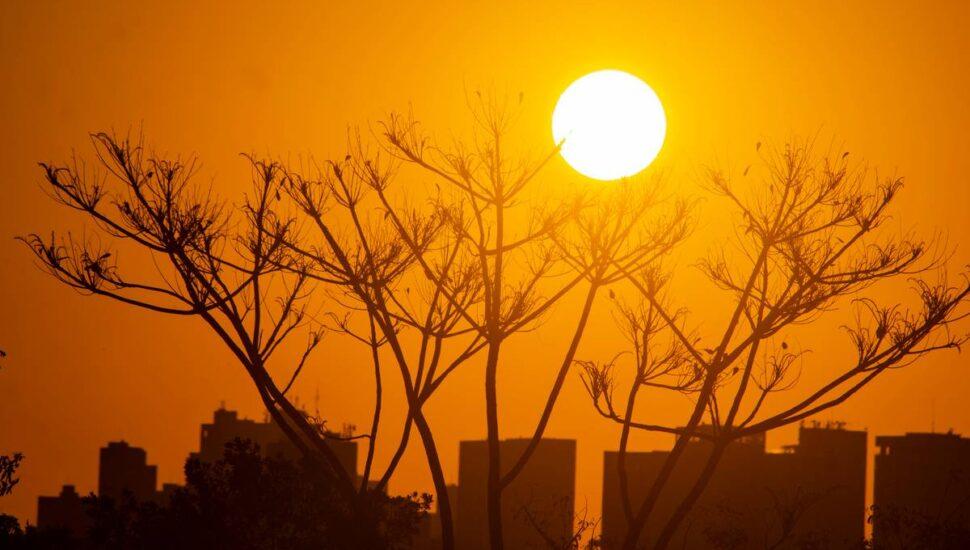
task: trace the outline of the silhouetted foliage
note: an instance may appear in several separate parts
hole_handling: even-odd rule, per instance
[[[19,483],[19,479],[15,475],[17,469],[22,461],[23,457],[22,453],[15,453],[12,455],[0,455],[0,497],[10,494],[15,486]]]
[[[14,486],[20,481],[15,477],[15,473],[23,457],[19,452],[12,455],[0,455],[0,497],[10,494]],[[10,543],[23,534],[18,521],[15,517],[4,514],[0,514],[0,547],[6,547],[6,544]]]
[[[12,516],[0,514],[0,548],[7,550],[71,550],[75,548],[87,548],[79,545],[88,543],[74,540],[69,532],[63,529],[48,529],[40,530],[33,526],[29,525],[25,528],[21,527],[17,519]]]

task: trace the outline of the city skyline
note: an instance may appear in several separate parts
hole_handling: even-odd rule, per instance
[[[970,518],[970,508],[964,507],[965,484],[970,478],[970,439],[953,432],[908,432],[902,435],[875,434],[847,429],[844,422],[805,421],[798,426],[799,443],[769,450],[764,433],[733,444],[717,479],[705,496],[697,521],[708,528],[739,529],[750,536],[796,541],[821,536],[822,543],[850,545],[852,541],[879,535],[870,525],[870,515],[883,506],[915,511],[930,508],[961,515],[956,524],[965,524]],[[544,536],[558,541],[570,538],[575,521],[590,522],[584,529],[598,530],[606,549],[618,548],[625,524],[616,478],[617,451],[605,451],[602,464],[604,486],[601,514],[575,499],[577,440],[543,439],[534,463],[517,482],[506,504],[510,543],[524,547],[541,543]],[[107,442],[99,451],[98,490],[80,494],[73,483],[65,483],[59,496],[39,496],[38,527],[63,528],[82,533],[88,520],[80,498],[92,494],[118,502],[130,496],[139,502],[164,502],[181,483],[156,483],[156,466],[148,463],[146,450],[123,440]],[[295,450],[272,420],[253,421],[222,405],[212,413],[212,421],[199,424],[199,446],[186,455],[209,463],[221,459],[225,446],[235,439],[255,442],[265,455],[297,460]],[[485,440],[460,441],[460,463],[450,497],[456,505],[456,533],[461,548],[487,548],[487,531],[484,521]],[[629,452],[626,458],[631,487],[643,487],[655,474],[668,450]],[[707,452],[701,439],[694,442],[690,458],[675,477],[671,499],[685,491],[692,470],[698,468]],[[415,549],[436,548],[440,541],[439,515],[432,513],[413,544]],[[357,477],[357,442],[348,441],[342,452],[348,472]],[[503,454],[510,462],[529,442],[525,439],[503,440]],[[786,512],[796,514],[795,530],[787,533],[779,523]],[[698,531],[684,548],[705,548],[708,543]],[[659,511],[669,515],[673,501],[667,500]],[[645,540],[652,540],[657,533],[646,532]]]
[[[264,411],[262,421],[240,416],[237,410],[225,408],[226,402],[221,402],[213,414],[213,422],[201,422],[199,435],[195,439],[195,447],[188,448],[183,454],[188,457],[198,456],[210,461],[221,457],[222,446],[229,441],[225,437],[226,431],[220,430],[220,436],[208,445],[204,444],[206,431],[219,423],[220,411],[225,413],[224,419],[231,419],[228,425],[240,430],[236,435],[242,435],[260,445],[263,450],[267,449],[267,442],[270,449],[280,450],[286,447],[286,443]],[[936,420],[929,426],[929,432],[918,428],[899,436],[875,435],[867,436],[866,443],[867,470],[865,495],[867,504],[871,504],[874,499],[873,468],[876,459],[880,454],[882,439],[888,446],[890,441],[911,435],[963,436],[950,427],[937,429]],[[769,432],[761,437],[767,453],[780,454],[787,453],[793,445],[797,446],[797,438],[793,441],[787,438],[768,447],[767,439],[778,439],[778,434]],[[81,487],[79,495],[83,496],[89,493],[98,493],[99,482],[97,475],[92,475],[86,484],[80,485],[72,479],[63,478],[54,489],[59,489],[64,486]],[[184,459],[167,478],[157,477],[159,488],[167,484],[179,484],[184,481],[182,470]],[[841,421],[825,421],[811,420],[799,425],[795,430],[802,430],[805,425],[826,427],[853,428],[853,424]],[[652,449],[638,449],[632,452],[637,454],[666,452],[667,448],[660,446]],[[458,468],[457,464],[454,471],[448,471],[449,482],[458,485]],[[21,517],[28,521],[36,521],[36,506],[31,513]],[[412,487],[401,487],[397,493],[423,489]],[[867,434],[871,434],[865,426],[854,426]],[[615,450],[606,449],[605,455],[615,455]],[[124,438],[109,440],[128,444]],[[396,492],[392,484],[390,492]],[[96,444],[95,449],[104,449]],[[354,460],[362,460],[362,456]]]

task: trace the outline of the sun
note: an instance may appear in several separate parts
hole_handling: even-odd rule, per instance
[[[568,164],[583,175],[600,180],[614,180],[631,176],[643,170],[656,158],[664,142],[666,131],[666,118],[663,107],[656,93],[644,82],[631,74],[617,70],[602,70],[585,75],[574,82],[560,96],[552,115],[552,131],[555,142],[561,145],[561,153]]]

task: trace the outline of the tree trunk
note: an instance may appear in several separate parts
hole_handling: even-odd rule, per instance
[[[626,465],[626,458],[631,422],[637,394],[640,386],[638,383],[634,383],[628,396],[624,421],[622,428],[617,456],[617,467],[618,479],[620,486],[620,494],[625,520],[629,526],[634,519],[633,508],[630,499],[628,475]]]
[[[442,531],[442,550],[454,550],[455,546],[454,533],[454,525],[451,507],[447,491],[447,486],[434,440],[432,432],[420,408],[414,416],[414,421],[424,445],[435,488]]]
[[[713,377],[708,377],[700,393],[692,415],[687,424],[685,434],[678,437],[672,450],[665,460],[660,472],[645,500],[641,505],[633,522],[628,525],[627,533],[622,546],[623,550],[636,550],[639,538],[659,497],[661,492],[685,448],[690,438],[690,434],[699,424],[704,412],[704,405],[712,390],[714,381]]]
[[[696,503],[709,483],[728,443],[716,442],[709,458],[698,478],[688,494],[682,501],[669,520],[659,536],[653,550],[665,550],[669,545],[677,529]]]
[[[501,472],[497,393],[497,366],[500,346],[500,342],[495,342],[489,348],[487,361],[485,386],[486,394],[488,468],[487,491],[487,508],[489,541],[491,550],[503,550],[504,546],[501,510]]]

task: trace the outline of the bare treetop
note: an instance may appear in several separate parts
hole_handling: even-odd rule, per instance
[[[679,438],[645,501],[636,510],[625,495],[624,508],[631,526],[624,547],[633,548],[670,473],[690,438],[712,441],[715,449],[703,474],[659,536],[657,547],[665,547],[711,476],[724,448],[731,441],[802,420],[844,402],[882,372],[911,364],[918,357],[937,350],[959,348],[968,336],[950,332],[950,326],[967,315],[958,310],[970,291],[970,282],[964,273],[959,284],[950,284],[940,270],[945,259],[936,240],[927,241],[888,230],[889,209],[902,186],[900,178],[873,183],[866,170],[851,168],[847,154],[818,157],[807,144],[789,144],[778,150],[764,152],[764,177],[744,186],[718,171],[709,172],[708,190],[726,199],[736,215],[735,233],[697,264],[710,283],[730,296],[726,326],[714,333],[697,328],[703,325],[683,308],[673,309],[666,287],[670,276],[652,265],[628,278],[643,302],[640,306],[620,308],[620,328],[630,336],[634,371],[622,408],[615,397],[617,359],[606,362],[584,361],[584,381],[598,413],[622,425],[619,462],[621,483],[625,483],[623,455],[631,429],[679,434]],[[804,368],[821,369],[806,352],[785,342],[799,325],[812,323],[827,312],[846,305],[856,310],[855,323],[844,327],[856,354],[835,359],[835,374],[817,387],[806,387],[799,377]],[[635,419],[637,399],[656,391],[675,391],[689,394],[695,402],[691,415],[673,426]],[[875,284],[908,277],[915,292],[915,307],[908,309],[901,303],[880,303],[866,292]],[[805,397],[765,413],[769,395],[799,387]],[[741,178],[750,181],[748,167]],[[924,278],[935,271],[936,279]]]

